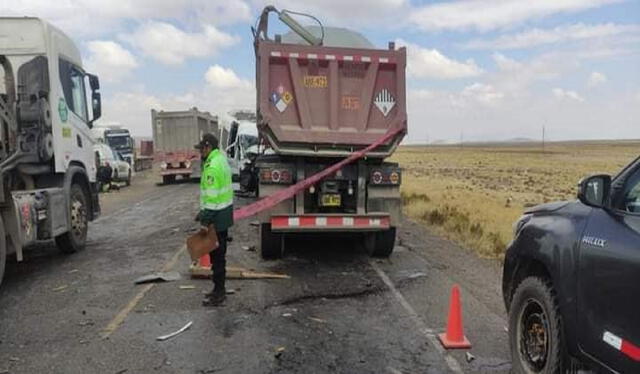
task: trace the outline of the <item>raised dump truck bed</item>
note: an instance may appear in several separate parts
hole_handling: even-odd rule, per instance
[[[295,155],[343,156],[371,144],[391,129],[407,127],[405,83],[406,48],[395,49],[392,42],[389,50],[299,45],[261,39],[257,47],[258,126],[261,133],[278,155]],[[401,132],[398,136],[372,153],[371,157],[386,157],[391,155],[406,132]]]

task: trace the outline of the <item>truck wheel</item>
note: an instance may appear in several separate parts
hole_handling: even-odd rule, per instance
[[[364,241],[364,246],[369,255],[375,257],[389,257],[393,251],[395,245],[396,227],[392,227],[387,230],[365,234]]]
[[[126,182],[125,181],[126,186],[130,186],[131,184],[132,175],[131,170],[129,170],[128,175]]]
[[[283,257],[283,235],[278,233],[272,233],[271,226],[268,222],[260,225],[261,251],[261,255],[263,259],[277,259]]]
[[[161,177],[163,178],[163,184],[171,184],[175,182],[175,175],[165,175]]]
[[[69,207],[70,226],[69,231],[56,237],[55,240],[58,247],[63,253],[73,253],[81,250],[85,247],[88,228],[87,201],[86,195],[81,186],[77,184],[71,184],[69,200],[70,204]]]
[[[513,373],[522,374],[542,373],[546,374],[561,373],[563,369],[563,359],[564,343],[562,327],[562,320],[559,312],[554,289],[548,281],[538,277],[528,277],[523,280],[515,291],[509,314],[509,334]]]

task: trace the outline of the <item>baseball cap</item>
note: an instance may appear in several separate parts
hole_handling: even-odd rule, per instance
[[[218,138],[214,135],[210,133],[206,133],[202,136],[202,139],[199,143],[195,145],[195,149],[201,149],[205,146],[210,146],[215,149],[218,148]]]

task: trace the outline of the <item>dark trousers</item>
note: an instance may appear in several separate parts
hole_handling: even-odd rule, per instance
[[[211,269],[213,273],[212,277],[214,285],[214,291],[222,292],[225,290],[226,270],[226,262],[227,240],[228,232],[226,229],[225,231],[217,232],[217,235],[219,243],[219,247],[215,250],[210,253],[210,258],[212,265]]]

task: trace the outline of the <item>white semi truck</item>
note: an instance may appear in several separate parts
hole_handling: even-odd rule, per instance
[[[98,78],[84,71],[79,52],[72,40],[59,30],[43,20],[28,17],[16,18],[0,17],[0,283],[3,276],[8,254],[15,254],[17,261],[23,261],[23,248],[40,241],[54,240],[62,252],[69,253],[79,251],[85,247],[89,221],[97,217],[100,210],[96,185],[96,167],[91,130],[93,121],[100,117],[101,107]]]

